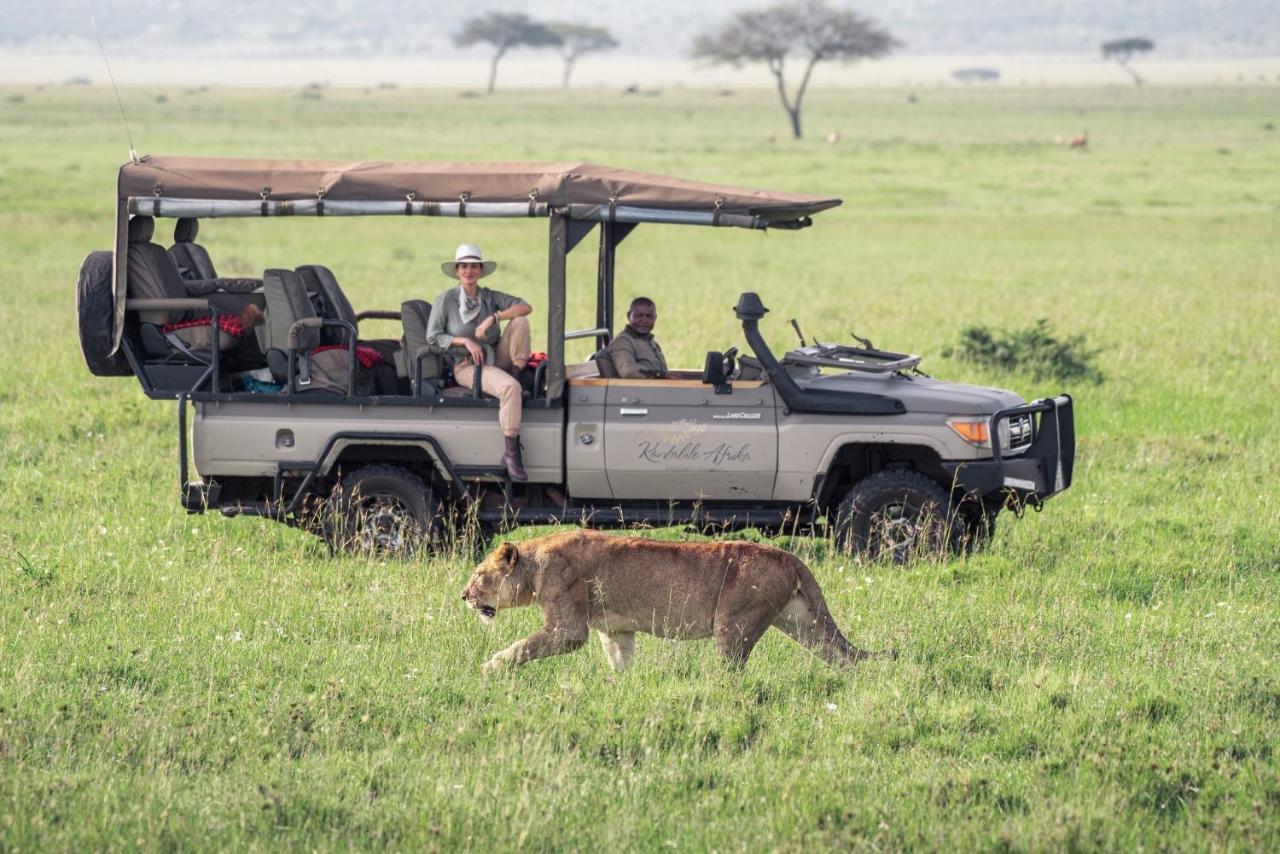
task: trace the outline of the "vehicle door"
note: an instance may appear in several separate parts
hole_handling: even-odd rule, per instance
[[[777,405],[773,387],[760,381],[730,382],[728,393],[717,393],[713,386],[691,379],[658,380],[608,379],[605,400],[605,465],[610,492],[615,499],[705,500],[769,500],[773,493],[778,461]]]

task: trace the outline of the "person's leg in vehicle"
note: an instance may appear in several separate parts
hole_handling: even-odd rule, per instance
[[[462,361],[454,369],[455,380],[462,386],[474,389],[475,376],[478,372],[481,390],[499,399],[498,421],[504,437],[505,449],[501,462],[510,478],[515,481],[524,481],[528,479],[523,467],[519,436],[522,414],[522,389],[520,383],[501,368],[486,365],[479,369],[468,361]]]
[[[496,348],[496,365],[504,369],[514,368],[518,370],[526,366],[531,354],[531,336],[530,327],[527,317],[521,316],[509,320]]]

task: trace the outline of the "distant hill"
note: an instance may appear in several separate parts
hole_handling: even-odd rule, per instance
[[[762,2],[691,3],[686,0],[600,0],[583,7],[556,0],[505,2],[457,0],[337,0],[322,4],[301,0],[265,4],[255,0],[114,0],[96,9],[99,30],[110,47],[128,47],[137,58],[183,54],[298,58],[434,54],[441,57],[459,55],[449,37],[467,17],[488,10],[518,9],[536,17],[607,25],[623,44],[620,53],[653,57],[680,57],[695,34],[716,24],[735,10],[756,7]],[[867,0],[845,5],[877,18],[907,44],[904,54],[1076,54],[1096,52],[1102,40],[1137,34],[1156,40],[1161,58],[1280,55],[1280,3],[1275,0],[1154,0],[1136,5],[1108,0],[969,0]],[[0,46],[75,47],[93,37],[84,0],[51,0],[41,3],[0,0]]]

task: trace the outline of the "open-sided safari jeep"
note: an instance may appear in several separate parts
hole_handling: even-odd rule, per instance
[[[115,251],[91,253],[80,274],[78,302],[81,341],[88,366],[97,375],[135,375],[151,399],[177,399],[181,500],[187,511],[262,516],[322,532],[334,546],[396,551],[428,548],[468,519],[485,532],[521,524],[566,521],[594,526],[665,525],[829,532],[840,547],[904,560],[915,551],[962,547],[984,538],[1001,508],[1034,506],[1070,485],[1074,454],[1073,403],[1068,395],[1026,403],[1012,392],[940,382],[917,371],[918,357],[853,346],[813,344],[774,356],[757,327],[768,311],[757,292],[742,293],[733,307],[753,356],[709,351],[703,369],[660,380],[603,377],[598,363],[566,364],[565,341],[585,337],[604,348],[615,328],[614,268],[618,246],[641,223],[784,230],[801,228],[840,199],[732,188],[577,163],[318,162],[146,157],[119,170]],[[398,316],[404,325],[401,341],[359,342],[360,321],[330,270],[318,265],[266,270],[261,279],[221,279],[196,237],[200,218],[296,216],[518,217],[549,221],[546,359],[524,404],[522,435],[528,482],[515,484],[505,477],[496,400],[444,385],[449,357],[428,345],[424,333],[431,305],[407,300]],[[566,256],[594,231],[598,236],[595,328],[566,331]],[[157,218],[177,219],[174,245],[167,249],[153,240]],[[189,479],[189,440],[200,480]]]

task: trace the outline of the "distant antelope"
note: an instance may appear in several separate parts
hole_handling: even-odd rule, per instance
[[[1087,131],[1083,131],[1079,136],[1072,138],[1068,144],[1070,148],[1077,149],[1083,149],[1087,148],[1089,140]]]

